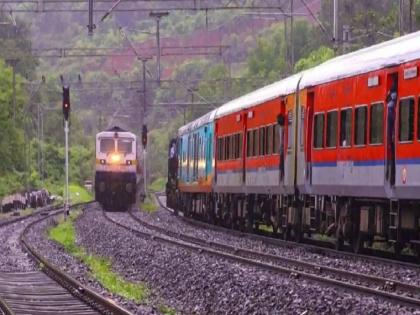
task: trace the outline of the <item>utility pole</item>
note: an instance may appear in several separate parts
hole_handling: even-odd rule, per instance
[[[64,203],[65,215],[64,213],[65,219],[69,214],[69,174],[68,169],[69,163],[68,150],[69,152],[68,143],[69,124],[70,106],[70,90],[68,86],[63,86],[63,110],[64,122],[65,144],[65,205]]]
[[[410,30],[409,28],[410,33],[413,32],[414,29],[413,24],[413,0],[409,0],[409,24]]]
[[[44,132],[44,114],[42,106],[41,105],[41,110],[40,114],[41,118],[41,157],[41,176],[42,186],[44,183],[45,165],[45,159]]]
[[[333,41],[334,49],[337,49],[338,41],[338,0],[334,0],[333,3]]]
[[[145,126],[147,130],[147,127],[145,123],[145,119],[147,104],[146,105],[147,100],[147,96],[146,91],[147,91],[146,80],[146,70],[147,72],[146,65],[147,61],[151,59],[151,57],[143,57],[140,59],[142,63],[142,73],[143,77],[142,80],[143,86],[142,90],[143,94],[142,101],[142,106],[140,112],[139,110],[140,116],[141,116],[139,120],[142,131],[143,131]],[[143,156],[143,163],[144,195],[146,199],[147,193],[147,183],[146,162],[146,146],[144,145],[142,146]],[[139,136],[143,133],[139,132]]]
[[[88,0],[88,26],[87,24],[88,30],[88,35],[91,36],[93,35],[93,31],[96,27],[96,26],[93,22],[93,12],[94,6],[93,1],[95,0]]]
[[[16,110],[17,112],[16,105],[16,65],[18,61],[17,59],[12,59],[8,60],[12,68],[12,101],[13,113],[12,111],[13,117],[13,121],[15,125],[16,123]]]
[[[399,34],[401,37],[404,33],[404,24],[403,26],[404,18],[404,0],[399,0]]]
[[[40,122],[40,105],[38,102],[37,107],[37,146],[37,169],[39,174],[41,174],[41,153],[40,142],[41,134],[40,127],[41,129]]]
[[[291,0],[290,3],[290,13],[291,11],[290,20],[291,25],[290,28],[290,38],[291,46],[290,50],[291,54],[291,68],[293,73],[294,65],[294,58],[295,60],[294,51],[294,26],[293,7],[293,0]]]
[[[166,12],[152,12],[148,15],[151,17],[155,17],[157,25],[156,32],[157,52],[157,81],[159,85],[160,83],[161,69],[161,64],[160,60],[161,56],[160,37],[160,22],[161,18],[169,15],[169,12],[165,11]]]

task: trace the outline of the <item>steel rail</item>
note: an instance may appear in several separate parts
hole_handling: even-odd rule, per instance
[[[20,221],[24,219],[26,219],[36,215],[41,214],[52,211],[57,210],[60,206],[49,205],[44,207],[37,209],[39,210],[36,209],[31,213],[27,215],[21,216],[20,215],[10,219],[5,219],[0,221],[0,228]]]
[[[0,312],[1,310],[4,314],[5,315],[14,315],[13,312],[9,306],[4,299],[0,297]]]
[[[133,314],[117,305],[113,301],[103,297],[71,277],[66,273],[54,266],[32,246],[27,239],[26,235],[31,228],[42,221],[57,215],[63,213],[63,209],[54,212],[29,224],[24,230],[20,236],[20,240],[24,248],[34,259],[41,266],[41,270],[60,285],[69,291],[73,295],[100,312],[104,314],[127,315]],[[87,203],[82,203],[73,205],[69,208],[73,208],[86,205],[93,202],[89,202]]]
[[[371,255],[359,254],[347,251],[339,251],[329,247],[318,245],[321,244],[325,244],[325,242],[299,243],[291,241],[288,241],[273,237],[261,235],[235,230],[220,226],[215,225],[183,216],[182,211],[177,212],[182,215],[178,217],[188,224],[213,230],[231,234],[231,235],[239,237],[246,237],[252,240],[260,241],[272,245],[301,247],[316,251],[321,251],[325,253],[329,253],[334,255],[365,259],[372,262],[378,262],[385,263],[389,265],[398,265],[411,268],[420,269],[420,265],[419,264],[407,262],[389,258],[385,258]],[[174,210],[169,208],[163,204],[159,197],[164,195],[164,193],[155,193],[155,198],[160,206],[169,212],[174,213]]]
[[[130,212],[132,218],[150,230],[159,233],[157,234],[143,232],[115,221],[110,218],[104,213],[106,218],[116,224],[138,235],[189,249],[197,250],[201,253],[206,253],[221,258],[227,259],[272,271],[289,274],[294,277],[307,279],[349,289],[360,292],[383,297],[396,302],[420,307],[420,287],[388,279],[348,271],[314,264],[294,259],[271,255],[218,243],[207,241],[177,232],[169,231],[160,227],[147,223],[135,216]]]

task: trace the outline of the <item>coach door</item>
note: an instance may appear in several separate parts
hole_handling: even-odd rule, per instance
[[[398,101],[398,72],[389,73],[387,77],[387,86],[386,109],[386,151],[385,158],[386,156],[385,175],[386,180],[391,186],[395,185],[395,167],[396,162],[395,157],[396,153],[395,149],[396,135],[395,125],[396,117],[396,110]]]
[[[314,102],[315,98],[314,91],[309,92],[307,97],[306,122],[306,133],[305,154],[306,158],[305,159],[305,180],[310,186],[312,183],[312,151],[313,131],[312,133],[313,127],[313,122]]]

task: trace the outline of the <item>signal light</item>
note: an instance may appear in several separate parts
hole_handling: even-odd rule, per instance
[[[144,148],[146,147],[147,143],[147,126],[145,125],[143,125],[142,132],[142,144]]]
[[[68,121],[70,112],[70,92],[69,87],[67,87],[63,86],[63,112],[64,118],[67,122]]]

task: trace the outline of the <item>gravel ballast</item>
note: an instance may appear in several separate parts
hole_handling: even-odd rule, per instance
[[[416,312],[420,314],[419,310],[393,304],[385,300],[311,282],[292,278],[283,274],[278,274],[212,257],[149,239],[144,239],[106,220],[98,210],[91,208],[76,224],[81,244],[96,254],[114,258],[114,268],[128,279],[145,282],[158,295],[165,299],[167,304],[184,314],[316,314],[338,313],[367,314],[411,314]],[[135,228],[135,221],[129,218],[128,214],[113,213],[109,215]]]
[[[0,272],[25,272],[37,270],[36,264],[33,261],[23,249],[20,243],[19,237],[27,225],[36,220],[38,216],[24,218],[14,223],[4,226],[0,228]]]
[[[175,231],[203,239],[230,245],[239,248],[244,248],[263,252],[264,253],[301,260],[326,266],[358,272],[399,281],[416,285],[420,285],[420,267],[413,267],[390,263],[370,260],[361,257],[349,256],[325,252],[323,251],[300,246],[286,245],[274,245],[265,243],[261,241],[245,237],[240,237],[223,231],[219,231],[209,228],[197,227],[187,223],[180,218],[175,216],[167,210],[161,209],[151,214],[144,212],[135,212],[136,216],[149,223],[161,226],[168,230]]]
[[[107,290],[98,282],[92,277],[88,268],[76,258],[65,252],[62,246],[47,238],[47,229],[55,224],[55,219],[51,218],[40,222],[30,229],[27,238],[34,247],[51,263],[53,264],[61,270],[67,273],[72,277],[93,290],[98,293],[117,302],[121,306],[134,313],[139,314],[160,314],[154,308],[147,305],[137,305],[133,302],[125,299],[113,294]]]

